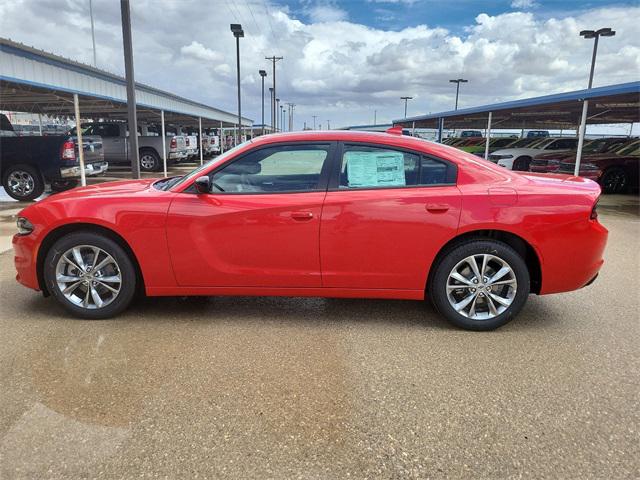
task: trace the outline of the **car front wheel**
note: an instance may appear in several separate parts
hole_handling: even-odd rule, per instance
[[[524,306],[530,291],[530,279],[527,267],[521,256],[507,244],[498,241],[477,239],[456,245],[447,251],[438,262],[429,285],[429,295],[437,311],[455,325],[464,329],[481,331],[492,330],[506,324],[515,317]]]
[[[122,247],[108,237],[91,232],[75,232],[58,239],[47,253],[44,266],[44,277],[48,291],[69,311],[79,317],[90,319],[100,319],[114,316],[121,312],[130,304],[136,289],[136,276],[132,261]]]

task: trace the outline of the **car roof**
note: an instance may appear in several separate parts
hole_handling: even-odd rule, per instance
[[[413,145],[424,147],[426,140],[419,138],[406,135],[385,133],[385,132],[352,131],[348,130],[324,130],[321,131],[286,132],[266,135],[253,138],[251,142],[259,146],[259,144],[303,141],[350,141],[395,144],[401,143],[408,146]]]

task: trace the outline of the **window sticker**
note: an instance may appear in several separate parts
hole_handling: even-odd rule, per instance
[[[401,152],[383,151],[375,151],[371,152],[359,151],[347,151],[344,156],[347,168],[348,187],[391,186],[406,186],[404,166],[404,156]]]

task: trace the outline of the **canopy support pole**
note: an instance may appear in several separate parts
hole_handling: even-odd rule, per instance
[[[579,176],[581,158],[586,128],[586,124],[588,108],[588,100],[583,100],[583,108],[582,112],[581,121],[578,134],[578,145],[576,155],[576,159],[574,172],[574,176]]]
[[[219,139],[219,146],[220,154],[224,153],[224,144],[223,140],[224,136],[223,126],[223,122],[221,120],[220,124]]]
[[[85,166],[84,159],[83,143],[80,116],[79,99],[77,93],[74,93],[74,104],[76,127],[76,132],[78,148],[79,155],[80,171],[81,185],[86,186]]]
[[[437,139],[439,143],[442,143],[443,130],[444,124],[444,118],[442,117],[440,117],[438,123],[438,135]]]
[[[412,136],[415,136],[415,122],[416,121],[412,122]]]
[[[162,144],[163,166],[164,175],[165,179],[168,175],[167,168],[167,161],[166,144],[165,121],[164,110],[161,110],[161,128]]]
[[[489,152],[489,148],[491,132],[492,114],[492,112],[489,112],[487,125],[486,132],[485,146],[484,159],[488,161]]]
[[[42,124],[42,114],[40,113],[38,113],[39,129],[39,135],[41,136],[43,135]]]
[[[203,151],[202,130],[202,124],[201,117],[198,117],[199,123],[199,147],[200,165],[203,165]]]

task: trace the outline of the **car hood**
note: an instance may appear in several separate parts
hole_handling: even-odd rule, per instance
[[[131,180],[108,182],[96,185],[76,188],[50,196],[47,199],[55,200],[77,198],[86,198],[108,196],[123,196],[146,190],[159,179],[144,179],[140,180]]]
[[[536,155],[543,150],[528,148],[515,148],[513,149],[503,149],[492,152],[492,154],[499,155],[510,155],[514,156],[529,155]]]

